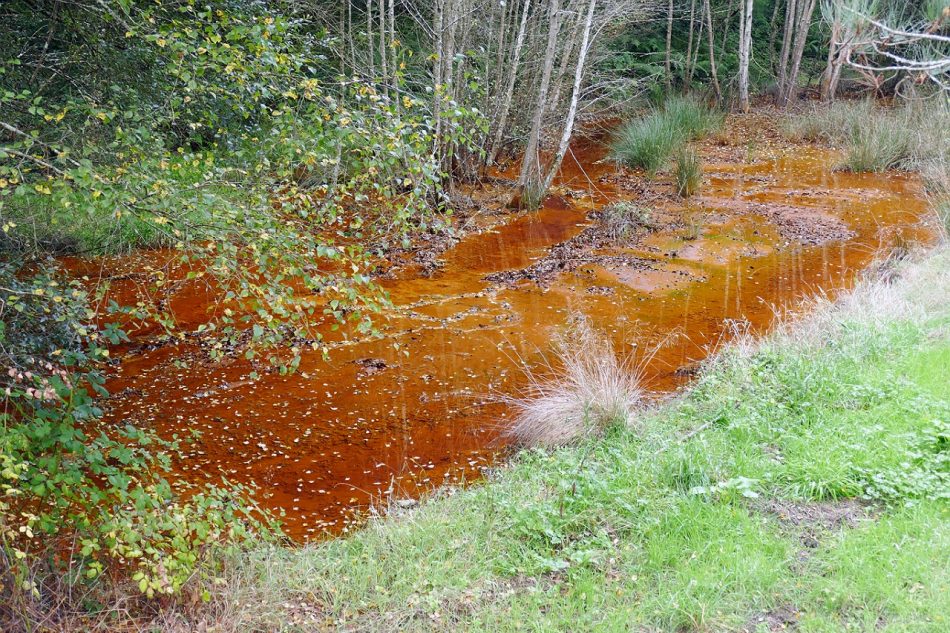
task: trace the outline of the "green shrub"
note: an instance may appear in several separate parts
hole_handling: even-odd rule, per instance
[[[42,271],[29,276],[16,267],[0,263],[0,364],[0,481],[0,592],[12,591],[23,599],[48,604],[60,583],[91,583],[103,575],[114,579],[125,573],[147,596],[176,593],[204,567],[212,553],[211,544],[224,546],[248,544],[271,531],[242,486],[192,486],[186,500],[178,495],[165,477],[179,445],[131,425],[105,427],[93,394],[105,395],[102,366],[108,357],[106,346],[128,339],[112,324],[100,329],[93,323],[87,294],[78,281],[69,282],[49,271],[53,264],[33,262]]]

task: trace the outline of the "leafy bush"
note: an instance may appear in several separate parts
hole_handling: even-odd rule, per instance
[[[176,322],[162,302],[114,304],[98,312],[107,288],[70,281],[57,274],[50,252],[104,253],[161,244],[176,250],[173,261],[191,271],[186,278],[212,279],[223,303],[240,308],[220,310],[198,332],[211,337],[212,356],[250,334],[240,351],[249,359],[263,352],[283,371],[294,369],[300,353],[270,354],[281,341],[306,339],[319,349],[318,314],[368,332],[370,315],[387,300],[369,275],[374,258],[390,246],[406,244],[412,231],[427,228],[443,205],[441,166],[432,151],[435,133],[428,106],[406,94],[397,100],[378,94],[372,84],[347,80],[337,83],[323,55],[322,29],[255,3],[192,3],[68,3],[55,26],[56,67],[31,65],[36,48],[30,3],[13,2],[0,29],[0,107],[3,113],[0,161],[0,354],[3,406],[0,410],[0,592],[4,605],[20,589],[45,601],[44,583],[132,578],[147,596],[177,592],[223,544],[236,546],[270,533],[270,526],[243,487],[173,488],[166,477],[178,445],[135,427],[104,427],[95,397],[104,395],[102,370],[110,346],[126,339],[114,322],[135,318],[158,325],[161,336],[175,336]],[[459,105],[442,112],[440,138],[461,147],[482,130],[478,113]],[[160,296],[167,278],[161,269],[149,271],[144,287]],[[90,50],[89,41],[100,42],[101,57]]]
[[[0,412],[0,594],[7,600],[20,590],[44,600],[44,584],[65,577],[74,582],[91,581],[107,573],[129,573],[146,595],[176,593],[208,559],[208,545],[240,545],[272,533],[265,516],[254,504],[245,488],[229,485],[193,488],[183,501],[164,476],[179,445],[132,426],[104,427],[93,394],[105,395],[100,365],[108,358],[107,344],[125,340],[125,334],[113,325],[97,328],[85,289],[48,271],[28,276],[9,264],[1,264],[0,275],[0,353],[2,401]]]

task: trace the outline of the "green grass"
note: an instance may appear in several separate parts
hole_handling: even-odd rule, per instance
[[[671,157],[691,140],[699,139],[713,132],[722,125],[723,118],[721,113],[711,110],[694,98],[684,97],[673,97],[668,99],[662,108],[653,111],[642,119],[630,121],[620,126],[611,144],[611,154],[614,160],[629,167],[643,169],[652,175],[669,165]]]
[[[626,424],[617,422],[602,436],[565,449],[523,451],[490,482],[464,490],[438,493],[416,511],[376,521],[353,536],[299,549],[275,548],[255,551],[234,562],[207,612],[231,619],[235,626],[263,630],[311,630],[315,623],[354,630],[601,631],[651,630],[672,631],[767,630],[767,619],[789,613],[801,631],[943,631],[950,611],[950,470],[950,301],[944,280],[950,271],[950,251],[945,246],[922,262],[904,265],[894,284],[866,284],[836,304],[820,304],[805,321],[784,327],[763,343],[740,342],[721,353],[687,394]],[[811,511],[836,511],[851,497],[869,505],[855,514],[852,525],[791,524],[764,508],[770,502]]]
[[[945,169],[950,143],[946,130],[950,124],[950,104],[938,99],[931,102],[904,104],[900,106],[885,108],[869,100],[851,102],[843,101],[827,106],[815,107],[783,122],[782,127],[785,134],[792,139],[828,143],[841,147],[845,153],[840,168],[858,172],[879,172],[891,169],[927,170],[929,164],[936,163]]]
[[[701,189],[703,174],[702,161],[696,152],[685,147],[678,153],[674,170],[674,182],[677,193],[680,197],[688,198],[697,193]]]

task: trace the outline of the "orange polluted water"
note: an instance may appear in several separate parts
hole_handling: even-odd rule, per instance
[[[347,530],[373,501],[413,496],[439,485],[477,479],[505,446],[500,436],[508,413],[499,395],[517,395],[526,380],[523,367],[545,367],[552,334],[578,312],[614,338],[616,349],[644,358],[643,378],[647,387],[661,394],[682,385],[692,364],[706,356],[739,321],[760,332],[774,321],[774,306],[790,305],[810,295],[846,288],[857,272],[895,240],[928,242],[933,236],[923,223],[927,210],[917,178],[901,175],[862,175],[834,172],[834,154],[813,148],[757,164],[707,164],[705,189],[687,205],[667,200],[654,209],[660,227],[626,248],[597,248],[582,262],[559,263],[543,285],[529,279],[507,283],[486,281],[489,274],[526,268],[546,256],[552,246],[577,236],[592,223],[587,213],[619,199],[635,199],[595,141],[580,141],[556,184],[565,197],[553,198],[538,213],[515,215],[497,229],[468,236],[443,255],[444,265],[429,277],[409,267],[383,283],[398,310],[377,323],[383,337],[336,348],[326,362],[319,352],[305,353],[296,375],[248,378],[252,368],[242,358],[211,364],[186,344],[128,351],[107,386],[112,395],[106,416],[151,427],[166,436],[198,430],[202,435],[177,467],[180,476],[193,481],[227,479],[258,484],[264,506],[286,511],[285,530],[298,540]],[[190,322],[205,310],[209,296],[174,299]]]

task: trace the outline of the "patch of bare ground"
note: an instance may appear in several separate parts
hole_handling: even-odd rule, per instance
[[[861,522],[874,517],[878,511],[874,505],[857,499],[843,499],[835,501],[815,502],[803,502],[775,499],[766,499],[753,504],[754,509],[776,518],[783,526],[808,529],[820,528],[829,531],[845,527],[854,528]]]
[[[822,539],[832,532],[844,529],[852,529],[864,521],[873,519],[878,512],[878,508],[867,502],[855,499],[843,499],[834,501],[814,502],[804,502],[776,499],[763,499],[752,503],[752,508],[777,520],[784,530],[797,537],[803,548],[798,551],[796,559],[792,564],[792,570],[802,574],[813,552],[820,547]]]
[[[820,245],[832,242],[844,241],[856,235],[845,222],[833,215],[818,208],[762,203],[739,199],[717,199],[708,201],[719,210],[745,215],[754,215],[764,218],[769,224],[773,225],[781,238],[786,241],[808,246]]]
[[[533,281],[544,288],[561,272],[571,272],[586,264],[598,264],[606,267],[622,266],[647,270],[651,268],[649,260],[626,253],[596,253],[597,249],[607,248],[616,244],[605,235],[602,225],[589,227],[573,238],[555,245],[541,258],[526,268],[496,272],[486,276],[485,280],[495,284],[512,285],[524,280]]]
[[[788,631],[797,629],[801,613],[791,605],[783,605],[766,612],[757,614],[751,617],[741,629],[742,633],[758,633],[764,630],[769,632]]]

